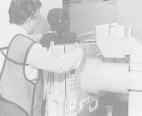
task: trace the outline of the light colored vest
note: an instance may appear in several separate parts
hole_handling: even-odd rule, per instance
[[[14,105],[15,105],[27,114],[27,116],[41,116],[41,111],[42,95],[42,76],[42,72],[40,69],[38,75],[39,76],[37,81],[36,79],[36,83],[34,83],[27,78],[25,74],[26,59],[30,49],[35,42],[29,38],[23,35],[18,34],[13,38],[8,47],[7,53],[5,59],[2,70],[0,76],[1,94],[1,98]]]

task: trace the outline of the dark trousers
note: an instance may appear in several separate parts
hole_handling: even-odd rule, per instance
[[[24,112],[15,106],[11,104],[4,102],[0,100],[0,116],[27,116]]]

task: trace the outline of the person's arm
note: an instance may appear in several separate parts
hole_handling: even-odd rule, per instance
[[[29,64],[35,68],[40,69],[41,69],[53,72],[59,73],[63,73],[69,71],[69,70],[77,68],[80,63],[82,58],[83,58],[84,54],[84,51],[82,49],[78,48],[73,52],[72,53],[68,53],[58,57],[53,56],[50,52],[50,50],[48,50],[45,48],[43,48],[41,44],[37,44],[37,43],[33,45],[28,55],[27,62]]]
[[[48,34],[48,32],[43,32],[45,33],[39,33],[35,35],[30,35],[30,37],[34,40],[39,43],[42,38]]]

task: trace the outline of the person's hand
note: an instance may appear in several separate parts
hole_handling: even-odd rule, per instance
[[[75,46],[77,48],[79,48],[83,50],[84,54],[86,54],[86,51],[83,45],[81,44],[83,43],[77,43],[76,41]]]
[[[84,70],[86,62],[87,62],[87,57],[88,56],[84,55],[81,62],[79,67],[79,71],[82,72]]]
[[[42,32],[41,34],[44,36],[48,34],[48,32]]]
[[[48,53],[53,54],[53,50],[54,42],[52,40],[50,43],[50,46],[48,50]]]
[[[29,37],[35,41],[39,43],[39,42],[43,37],[41,33],[39,33],[35,35],[35,34],[30,35]]]
[[[76,41],[75,46],[77,48],[79,48],[84,49],[81,43],[77,43]]]

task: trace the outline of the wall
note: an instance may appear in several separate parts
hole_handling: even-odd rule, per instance
[[[44,19],[46,19],[47,15],[49,10],[53,8],[62,8],[62,0],[43,0],[43,4],[44,10],[43,11]],[[44,20],[44,31],[50,30],[49,29],[49,25],[47,21],[48,20]]]
[[[94,26],[98,24],[111,23],[113,23],[117,21],[117,14],[116,16],[117,8],[116,1],[112,1],[114,2],[90,2],[74,3],[70,4],[71,7],[69,7],[70,11],[70,29],[73,33],[74,32],[78,34],[81,34],[89,31],[93,31],[94,30]]]
[[[132,36],[137,38],[142,39],[142,1],[140,0],[118,0],[117,5],[117,22],[121,25],[128,26],[132,28]]]
[[[50,27],[50,26],[47,21],[46,19],[48,18],[46,18],[49,10],[53,8],[62,8],[62,0],[39,0],[42,2],[42,6],[40,10],[41,10],[42,19],[40,24],[34,34],[36,34],[40,32],[45,32],[49,31]]]
[[[3,0],[5,1],[0,0],[1,1],[0,6],[0,31],[9,21],[9,16],[8,11],[10,4],[11,1],[9,0]]]

